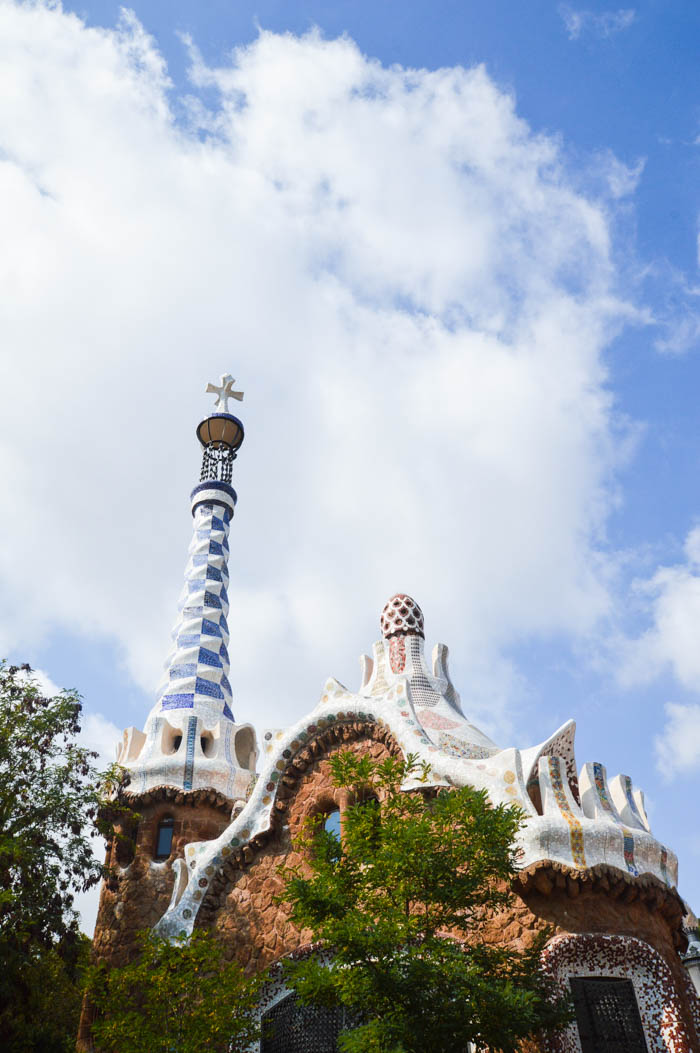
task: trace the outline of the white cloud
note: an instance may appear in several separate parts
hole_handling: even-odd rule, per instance
[[[102,714],[83,711],[81,718],[81,731],[78,737],[79,744],[99,754],[95,764],[103,770],[116,760],[116,747],[122,737],[122,730]],[[30,673],[19,672],[18,677],[23,680],[33,681],[42,695],[50,698],[60,694],[62,690],[44,670],[32,669]]]
[[[662,734],[655,739],[657,766],[661,774],[668,778],[676,774],[697,771],[700,766],[700,705],[668,703],[665,707],[666,723]]]
[[[695,527],[688,535],[685,542],[686,561],[677,565],[660,567],[649,580],[635,582],[636,591],[648,607],[652,625],[643,635],[626,646],[626,659],[621,668],[621,677],[628,683],[644,682],[667,670],[671,671],[685,688],[700,691],[700,556],[700,527]]]
[[[33,669],[28,674],[25,670],[20,670],[16,677],[22,682],[33,682],[37,688],[40,694],[48,698],[60,694],[62,689],[58,687],[48,674],[44,671],[40,669]]]
[[[0,521],[0,583],[5,599],[0,631],[5,650],[52,627],[119,641],[128,671],[151,687],[164,657],[189,536],[187,493],[199,474],[193,427],[208,405],[201,392],[206,381],[229,368],[248,393],[242,410],[248,436],[235,467],[240,503],[232,530],[231,602],[233,680],[239,718],[280,725],[312,705],[328,672],[347,678],[358,652],[371,645],[383,601],[397,589],[411,591],[426,610],[428,635],[450,643],[466,708],[497,724],[518,686],[503,651],[527,635],[589,634],[610,608],[608,564],[600,549],[622,451],[601,352],[632,311],[618,299],[608,228],[614,204],[585,196],[553,140],[533,133],[482,68],[406,71],[367,60],[351,41],[263,34],[218,70],[195,59],[193,92],[219,93],[216,109],[170,96],[165,67],[154,45],[131,15],[114,31],[90,28],[54,7],[0,3],[0,196],[4,249],[0,262],[1,390],[11,394],[0,416],[0,471],[14,511]]]
[[[563,3],[559,8],[559,12],[564,22],[565,28],[570,39],[578,39],[583,32],[587,31],[599,37],[608,38],[630,27],[636,20],[636,9],[621,9],[599,13],[588,10],[577,10]]]
[[[98,759],[94,762],[101,771],[116,761],[116,747],[122,738],[122,729],[118,728],[114,723],[101,714],[97,713],[84,713],[82,717],[82,726],[79,739],[82,745],[98,754]]]
[[[638,186],[644,170],[646,162],[646,158],[640,158],[632,165],[627,165],[620,161],[610,152],[606,152],[601,158],[603,170],[607,175],[609,189],[612,197],[617,199],[627,197],[634,193]]]

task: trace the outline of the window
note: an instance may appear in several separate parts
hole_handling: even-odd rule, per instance
[[[648,1053],[633,985],[631,980],[607,977],[570,977],[570,983],[583,1053]]]
[[[341,835],[341,823],[340,810],[336,807],[326,815],[323,823],[323,827],[326,832],[333,834],[339,839]]]
[[[344,1007],[330,1008],[302,1005],[293,993],[284,998],[262,1016],[263,1035],[261,1045],[261,1053],[336,1053],[338,1048],[337,1041],[339,1034],[356,1022]]]
[[[117,864],[122,867],[127,867],[133,860],[135,853],[135,843],[139,825],[135,822],[126,825],[124,828],[120,827],[115,827],[115,854]]]
[[[171,817],[164,817],[158,824],[157,831],[155,857],[156,860],[163,860],[168,859],[171,853],[174,828],[174,819]]]

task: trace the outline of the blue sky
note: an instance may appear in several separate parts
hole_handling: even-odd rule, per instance
[[[0,2],[0,199],[9,251],[0,269],[3,406],[0,449],[9,507],[2,534],[0,643],[6,654],[83,693],[92,740],[107,744],[116,728],[144,722],[165,653],[188,542],[188,494],[199,469],[193,427],[207,408],[203,384],[230,369],[245,390],[246,441],[236,466],[239,509],[232,530],[232,680],[239,719],[282,726],[312,707],[328,674],[355,686],[357,654],[372,648],[382,603],[395,591],[410,591],[424,608],[428,642],[446,641],[465,710],[502,744],[531,745],[574,716],[579,761],[600,760],[645,788],[655,833],[679,854],[681,891],[696,908],[700,900],[700,837],[686,815],[700,788],[700,287],[698,257],[700,94],[697,68],[700,10],[684,2],[648,2],[626,7],[528,2],[296,3],[142,2],[127,16],[112,2],[42,6]]]

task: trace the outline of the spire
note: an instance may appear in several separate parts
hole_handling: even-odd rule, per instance
[[[226,412],[209,415],[198,425],[196,433],[202,447],[202,465],[199,484],[191,491],[191,503],[194,525],[177,618],[172,631],[173,646],[166,662],[164,676],[159,689],[159,702],[161,710],[204,709],[210,718],[222,716],[233,722],[231,686],[229,680],[228,582],[229,526],[235,510],[237,495],[231,484],[232,466],[245,436],[241,420]],[[243,393],[232,391],[233,378],[226,373],[218,387],[209,383],[205,391],[217,393],[216,405],[226,408],[228,397],[243,398]]]
[[[144,734],[135,730],[129,743],[126,732],[121,763],[141,774],[142,789],[158,784],[177,785],[186,790],[206,786],[219,789],[229,797],[238,796],[239,782],[247,787],[250,773],[256,760],[255,735],[251,725],[235,725],[229,676],[228,582],[229,529],[238,497],[231,484],[232,466],[245,436],[242,421],[226,411],[229,397],[241,401],[244,393],[233,390],[234,379],[226,373],[218,385],[208,384],[205,392],[217,394],[215,407],[225,410],[205,417],[195,430],[203,451],[200,480],[191,493],[193,529],[178,612],[172,632],[172,647],[166,661],[155,705],[148,719]]]

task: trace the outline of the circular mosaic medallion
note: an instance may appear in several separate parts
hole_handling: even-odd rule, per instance
[[[503,778],[505,782],[510,784],[515,782],[516,777],[514,772],[508,770],[504,773]]]

